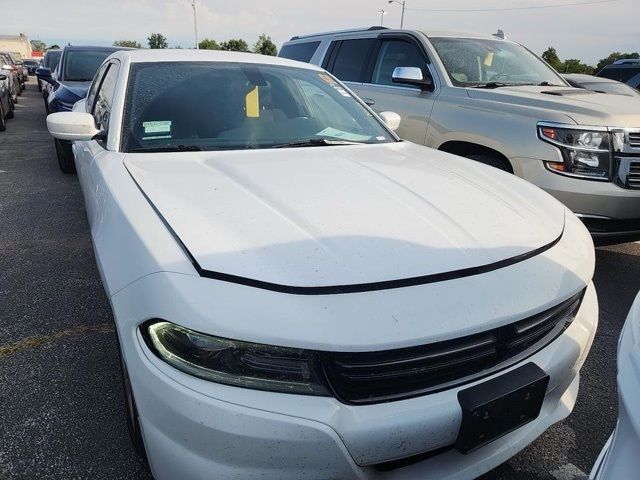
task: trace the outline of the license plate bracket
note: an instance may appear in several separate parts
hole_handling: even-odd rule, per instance
[[[460,453],[468,453],[489,443],[513,431],[538,417],[543,403],[550,377],[539,367],[531,362],[496,378],[459,392],[458,398],[463,414],[461,425],[455,447]]]

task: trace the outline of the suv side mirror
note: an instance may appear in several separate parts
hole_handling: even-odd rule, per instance
[[[393,72],[392,77],[392,82],[418,86],[423,90],[433,90],[433,80],[431,76],[425,77],[421,69],[417,67],[396,67]]]
[[[36,76],[40,77],[42,79],[51,78],[51,71],[49,68],[45,67],[40,67],[36,69]]]

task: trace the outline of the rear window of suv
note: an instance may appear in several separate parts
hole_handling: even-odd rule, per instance
[[[312,42],[306,42],[284,45],[281,50],[279,56],[285,58],[308,63],[315,53],[321,41],[314,41]]]

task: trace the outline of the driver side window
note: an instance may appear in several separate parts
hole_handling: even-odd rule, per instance
[[[105,71],[110,64],[104,64],[98,71],[94,77],[93,81],[89,90],[86,100],[86,112],[91,113],[93,109],[93,105],[98,88],[103,78]]]
[[[93,109],[93,114],[97,128],[105,132],[108,132],[110,116],[119,68],[116,64],[112,63],[108,65],[107,70],[97,92]]]
[[[381,85],[389,85],[400,86],[392,81],[393,70],[397,67],[417,67],[421,69],[424,76],[429,75],[426,65],[426,58],[417,45],[413,42],[402,40],[392,39],[394,40],[385,40],[381,45],[374,69],[371,83]],[[406,85],[402,85],[403,87],[414,88],[420,88]]]

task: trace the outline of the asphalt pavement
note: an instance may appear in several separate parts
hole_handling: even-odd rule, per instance
[[[76,176],[63,175],[58,169],[53,142],[46,131],[44,106],[33,77],[16,108],[16,118],[8,121],[7,132],[0,132],[0,479],[144,479],[151,478],[129,443],[124,412],[124,399],[111,311],[97,272],[81,193]],[[596,457],[614,427],[617,413],[615,353],[618,336],[629,308],[640,287],[640,244],[633,243],[598,248],[595,281],[600,303],[600,325],[591,353],[584,367],[578,401],[572,416],[550,429],[515,458],[481,478],[531,480],[574,480],[588,473]]]

